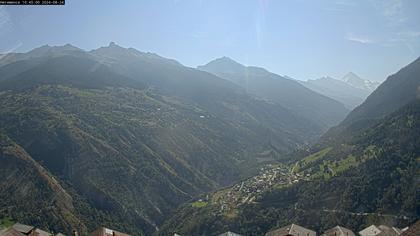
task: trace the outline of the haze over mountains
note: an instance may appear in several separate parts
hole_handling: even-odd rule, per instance
[[[308,97],[304,100],[314,104],[313,97],[325,105],[332,105],[333,115],[319,113],[315,120],[301,113],[302,109],[291,110],[291,103],[275,102],[254,96],[238,85],[205,72],[183,66],[176,61],[113,44],[87,52],[70,45],[37,48],[27,53],[14,53],[6,55],[0,60],[0,101],[1,105],[0,118],[2,141],[1,164],[2,179],[0,187],[1,205],[11,217],[47,228],[70,232],[75,227],[82,233],[104,224],[138,235],[151,234],[177,206],[201,193],[221,187],[253,174],[265,163],[278,161],[286,154],[312,142],[330,126],[343,118],[346,111],[339,103],[315,93],[292,81],[290,89],[302,90]],[[34,211],[38,206],[42,206],[51,201],[55,202],[43,211]],[[320,122],[320,116],[330,117],[324,122]],[[26,171],[29,175],[21,175],[19,171]],[[303,108],[311,105],[300,102]]]
[[[205,203],[199,206],[192,204],[185,204],[162,228],[159,235],[166,235],[173,232],[189,235],[216,235],[229,229],[244,235],[262,235],[272,229],[295,222],[321,232],[336,225],[343,225],[356,231],[375,223],[406,226],[420,217],[418,198],[420,185],[419,159],[420,152],[420,57],[395,74],[387,78],[367,100],[348,115],[345,120],[325,134],[320,141],[309,149],[295,153],[288,165],[284,163],[266,170],[257,175],[254,182],[246,180],[230,188],[221,190],[212,194]]]
[[[420,58],[417,59],[396,73],[388,77],[386,81],[379,86],[360,107],[358,107],[348,115],[342,123],[348,125],[352,122],[356,122],[360,120],[373,119],[380,119],[393,112],[412,101],[420,98],[419,84],[420,64]]]
[[[400,0],[226,1],[222,0],[110,1],[0,1],[0,236],[269,236],[420,236],[420,151],[420,1]]]
[[[247,92],[278,103],[292,110],[298,114],[310,120],[325,130],[341,121],[349,111],[340,103],[330,98],[308,89],[295,81],[270,72],[262,68],[251,66],[245,66],[236,62],[226,56],[212,61],[203,66],[199,66],[198,69],[212,73],[220,77],[233,82],[244,88]]]
[[[350,72],[340,79],[336,79],[329,77],[323,77],[318,79],[305,81],[298,81],[303,85],[308,88],[319,93],[334,99],[342,103],[349,109],[353,109],[359,105],[379,86],[379,82],[371,82],[371,81],[362,79],[354,73]]]
[[[372,81],[360,78],[359,76],[352,72],[350,72],[344,76],[341,80],[342,80],[351,85],[357,88],[363,89],[366,90],[374,91],[380,84],[379,82]]]
[[[198,235],[214,235],[229,226],[247,234],[257,235],[287,219],[305,222],[319,228],[337,223],[335,216],[295,211],[301,209],[380,212],[417,218],[415,173],[419,155],[419,114],[420,58],[391,76],[358,107],[351,112],[340,102],[308,88],[296,81],[272,73],[262,68],[244,66],[224,56],[196,69],[187,67],[174,60],[112,44],[88,52],[68,44],[63,46],[43,46],[26,53],[4,54],[0,61],[0,191],[0,217],[7,216],[45,229],[66,232],[76,229],[82,234],[104,225],[135,235],[167,234],[177,232]],[[220,206],[210,201],[203,207],[195,208],[188,202],[205,193],[212,193],[210,199],[219,196],[217,190],[256,175],[266,164],[281,165],[295,176],[307,176],[296,184],[278,185],[260,192],[254,202],[243,205],[226,215],[216,213]],[[343,87],[343,94],[350,95],[348,83],[354,91],[373,86],[349,75],[346,82],[334,84],[330,89]],[[357,227],[369,222],[364,218],[353,218],[339,215],[339,219]],[[209,228],[210,222],[220,222],[220,228]],[[314,224],[313,218],[323,221],[323,226]]]

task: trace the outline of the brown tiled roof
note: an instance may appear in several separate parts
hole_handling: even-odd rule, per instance
[[[336,227],[326,230],[322,236],[355,236],[354,232],[351,230],[341,226],[336,226]]]
[[[52,234],[48,232],[38,229],[33,230],[30,234],[30,236],[52,236]]]
[[[396,236],[400,235],[399,231],[395,230],[395,229],[384,225],[381,225],[377,227],[382,231],[376,236]]]
[[[285,236],[289,235],[296,236],[316,236],[316,232],[303,227],[295,224],[292,224],[269,232],[264,235],[269,236]]]
[[[12,227],[9,228],[3,231],[0,231],[0,236],[26,236],[26,235],[16,230]]]
[[[285,226],[281,228],[271,231],[266,233],[265,236],[281,236],[288,235],[288,233],[290,229],[291,225],[286,225],[288,226]]]
[[[420,234],[420,220],[417,220],[413,225],[409,226],[410,227],[399,236],[419,236]]]
[[[18,223],[16,223],[11,227],[14,229],[19,232],[23,233],[24,234],[28,234],[35,228],[32,226],[30,226]]]
[[[130,235],[114,230],[102,227],[100,228],[99,228],[93,232],[88,235],[90,236],[130,236]]]

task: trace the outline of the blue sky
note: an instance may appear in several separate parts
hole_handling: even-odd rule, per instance
[[[179,61],[185,65],[195,67],[222,56],[227,56],[244,64],[264,67],[276,73],[303,80],[316,78],[327,75],[339,78],[351,70],[364,78],[381,81],[391,74],[420,56],[420,0],[296,0],[292,1],[284,0],[161,0],[106,0],[66,0],[66,6],[48,6],[24,7],[14,6],[0,7],[0,52],[16,51],[21,52],[46,44],[55,45],[70,43],[81,48],[89,50],[105,45],[112,41],[123,46],[156,53]]]

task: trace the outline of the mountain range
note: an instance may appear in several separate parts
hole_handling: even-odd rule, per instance
[[[380,84],[379,82],[373,81],[368,80],[360,78],[359,76],[352,72],[350,72],[346,74],[341,80],[357,88],[370,91],[374,91]]]
[[[295,223],[306,226],[321,232],[336,225],[340,225],[357,230],[373,224],[382,223],[403,227],[416,221],[420,216],[419,198],[420,130],[420,57],[395,74],[390,76],[358,107],[349,114],[344,121],[329,131],[314,145],[291,155],[290,162],[271,167],[250,179],[198,199],[201,204],[189,203],[180,208],[175,215],[164,224],[157,235],[167,235],[174,232],[185,235],[217,235],[222,232],[229,230],[245,235],[262,235],[270,230],[280,226]]]
[[[307,89],[294,81],[286,80],[279,83],[290,84],[287,94],[280,95],[276,101],[255,95],[237,84],[209,73],[186,67],[174,60],[111,43],[107,46],[90,51],[85,51],[68,44],[63,46],[42,46],[26,53],[10,53],[0,58],[0,132],[1,136],[0,169],[0,199],[8,199],[0,202],[0,217],[6,216],[31,225],[36,225],[54,232],[71,232],[73,228],[83,234],[103,225],[135,235],[149,235],[158,229],[172,212],[180,205],[202,193],[214,190],[255,174],[261,166],[281,159],[286,154],[307,146],[319,137],[329,126],[340,121],[347,111],[341,104]],[[326,109],[316,110],[313,117],[302,111],[312,106]],[[299,102],[295,94],[302,93],[304,100]]]
[[[303,85],[308,88],[314,91],[336,100],[342,103],[349,109],[353,109],[359,105],[379,86],[379,82],[371,82],[371,81],[362,79],[354,73],[350,72],[341,79],[336,79],[329,77],[323,77],[318,79],[305,81],[298,81]]]
[[[294,80],[274,74],[262,68],[242,65],[226,57],[218,59],[196,69],[185,66],[174,60],[112,43],[89,52],[68,44],[63,46],[42,46],[26,53],[11,53],[0,57],[0,178],[0,216],[55,232],[69,233],[76,229],[83,235],[103,225],[133,235],[168,235],[176,232],[188,235],[215,235],[229,228],[244,234],[259,235],[278,225],[294,222],[319,230],[338,223],[357,229],[377,219],[392,220],[402,224],[419,217],[418,197],[419,129],[419,92],[420,58],[387,79],[359,106],[350,112],[342,103],[306,87]],[[289,180],[272,183],[227,211],[223,207],[224,192],[233,191],[241,181],[265,178],[271,167],[278,168]],[[361,84],[351,75],[347,80],[354,88]],[[369,213],[369,217],[359,216],[360,212]]]
[[[232,82],[240,86],[250,93],[260,97],[280,104],[311,121],[320,127],[325,130],[334,125],[338,124],[349,111],[340,103],[335,100],[320,94],[309,89],[295,81],[270,72],[263,68],[251,66],[245,66],[227,57],[223,57],[212,61],[203,66],[199,66],[198,69],[208,72]]]

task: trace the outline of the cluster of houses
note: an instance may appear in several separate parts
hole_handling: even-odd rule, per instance
[[[65,235],[61,233],[53,234],[49,232],[39,229],[35,227],[22,224],[18,223],[17,223],[12,226],[3,230],[0,230],[0,236],[65,236]],[[89,234],[88,236],[130,236],[130,235],[114,230],[103,227],[101,227]],[[78,235],[77,231],[73,231],[72,236],[78,236]]]
[[[372,225],[358,232],[358,236],[420,236],[420,219],[412,225],[403,229],[381,225],[378,226]],[[35,227],[17,223],[12,226],[4,230],[0,231],[0,236],[64,236],[62,233],[54,234],[41,230]],[[295,224],[291,224],[271,231],[266,233],[265,236],[317,236],[317,232]],[[337,226],[327,230],[320,236],[356,236],[356,234],[351,230],[341,226]],[[128,236],[130,235],[106,228],[102,227],[87,235],[90,236]],[[229,231],[219,235],[220,236],[243,236],[239,234]],[[78,236],[77,232],[73,231],[73,236]],[[181,236],[177,234],[174,234],[174,236]]]
[[[236,208],[240,205],[247,203],[251,203],[255,200],[258,195],[268,189],[274,185],[283,185],[295,183],[304,178],[305,177],[298,174],[292,173],[287,167],[283,166],[276,166],[268,165],[265,167],[261,168],[259,174],[252,177],[234,185],[230,188],[228,190],[222,191],[223,195],[218,198],[217,202],[220,207],[219,213],[228,212]]]
[[[375,226],[377,225],[372,225],[358,232],[358,236],[420,236],[420,220],[419,220],[411,226],[403,229],[396,228],[383,225]],[[271,231],[266,233],[265,236],[317,236],[317,233],[314,231],[301,226],[295,224],[291,224]],[[352,230],[341,226],[337,226],[327,230],[320,236],[357,236]],[[225,233],[218,236],[243,236],[236,233],[230,232]]]

